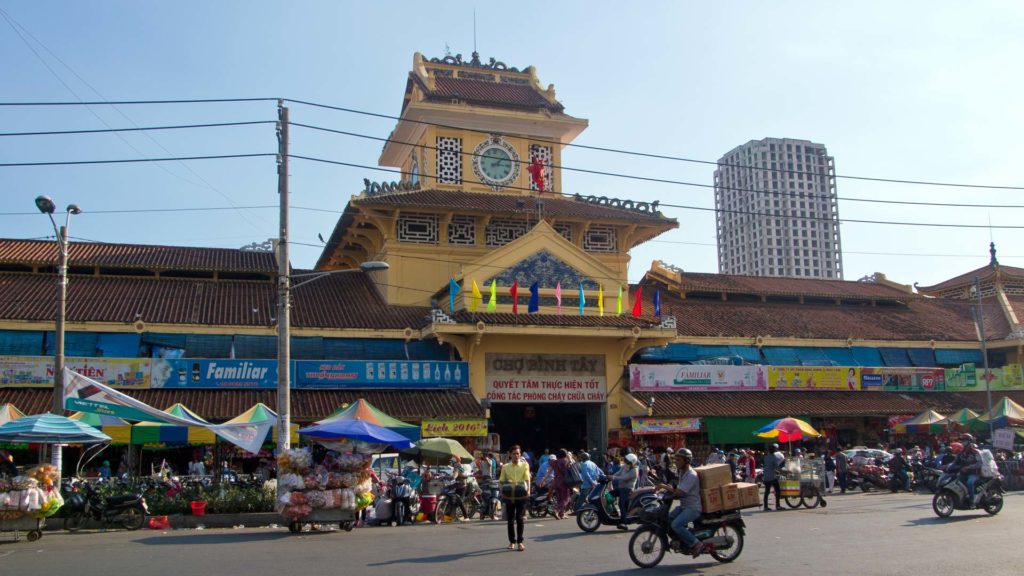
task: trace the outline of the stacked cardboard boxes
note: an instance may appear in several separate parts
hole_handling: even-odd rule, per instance
[[[757,507],[761,505],[761,501],[758,484],[748,483],[736,483],[739,495],[739,508],[746,508]]]
[[[723,495],[721,488],[731,482],[731,468],[726,464],[714,464],[704,466],[694,467],[701,485],[701,505],[704,513],[712,513],[724,510]]]

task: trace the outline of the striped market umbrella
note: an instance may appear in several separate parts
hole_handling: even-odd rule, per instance
[[[42,414],[23,417],[0,426],[0,442],[48,444],[90,444],[111,441],[110,437],[93,427],[66,417],[52,414]]]
[[[350,405],[338,409],[330,416],[315,423],[324,424],[337,421],[356,420],[368,422],[389,429],[413,441],[420,439],[420,427],[403,422],[388,415],[371,404],[364,399],[360,398]]]
[[[258,403],[245,412],[225,423],[251,423],[264,422],[270,420],[276,421],[278,417],[277,413],[267,406],[262,403]],[[296,445],[299,441],[299,437],[298,432],[299,428],[298,424],[292,423],[291,426],[290,441]],[[268,434],[268,438],[263,442],[276,443],[277,437],[276,424]]]
[[[930,409],[914,417],[894,426],[895,433],[918,434],[933,434],[941,432],[945,429],[945,424],[941,423],[946,417]]]
[[[821,435],[808,423],[802,420],[790,417],[786,417],[774,421],[755,431],[754,434],[763,438],[776,438],[780,442],[790,442],[800,440],[805,437],[817,437]]]
[[[132,427],[131,444],[169,444],[206,445],[215,443],[215,434],[209,429],[199,426],[182,426],[168,423],[146,422],[139,422]],[[207,424],[207,421],[180,403],[177,403],[163,411],[169,414],[201,424]]]
[[[12,404],[8,403],[0,405],[0,425],[3,425],[14,420],[25,417],[25,414]]]

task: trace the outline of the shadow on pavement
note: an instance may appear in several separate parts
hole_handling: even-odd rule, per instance
[[[273,541],[297,537],[286,532],[236,532],[204,531],[198,533],[182,535],[162,535],[143,538],[135,541],[140,544],[172,546],[191,545],[211,545],[230,544],[246,542]],[[314,533],[304,533],[303,536],[314,534],[330,534],[330,532]]]
[[[476,558],[489,556],[497,554],[507,553],[512,554],[513,552],[502,548],[478,550],[471,552],[463,552],[413,558],[406,558],[366,564],[367,567],[380,566],[386,566],[398,564],[437,564],[450,562],[468,558]]]
[[[671,557],[667,556],[658,566],[648,569],[643,569],[643,574],[647,575],[662,574],[671,574],[675,575],[684,574],[695,574],[704,572],[707,569],[718,566],[718,562],[695,562],[685,563],[673,562]],[[633,566],[633,568],[612,570],[601,572],[579,572],[577,576],[623,576],[627,575],[636,576],[638,568]]]
[[[983,518],[988,516],[983,514],[980,516],[976,514],[969,515],[951,516],[947,518],[940,518],[936,516],[932,516],[908,521],[904,526],[919,526],[940,525],[968,521]]]
[[[567,540],[581,538],[600,538],[601,535],[609,536],[620,535],[628,535],[633,531],[605,530],[599,530],[591,533],[587,533],[578,530],[574,532],[547,534],[529,539],[539,542],[545,542]]]

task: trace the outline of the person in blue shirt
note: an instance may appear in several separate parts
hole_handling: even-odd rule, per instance
[[[549,466],[556,458],[554,454],[546,454],[541,457],[537,471],[534,478],[534,482],[540,487],[546,474]]]
[[[587,498],[597,483],[602,473],[598,466],[592,461],[588,452],[584,451],[580,451],[578,455],[581,480],[580,493],[584,497],[577,499],[577,509],[587,503]]]
[[[98,470],[99,478],[103,480],[109,479],[111,475],[111,469],[109,461],[104,460]]]

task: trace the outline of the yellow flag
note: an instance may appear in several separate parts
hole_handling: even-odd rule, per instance
[[[622,289],[621,284],[618,288],[618,292],[616,304],[616,315],[621,315],[622,311]]]
[[[490,297],[489,301],[487,305],[487,312],[495,312],[496,310],[497,299],[496,288],[496,280],[492,279],[492,282],[490,290]]]
[[[599,285],[598,304],[599,315],[602,316],[604,315],[603,292],[603,285]]]
[[[469,309],[472,312],[476,312],[480,303],[482,299],[482,296],[478,286],[474,279],[472,282],[472,289],[470,302]]]

